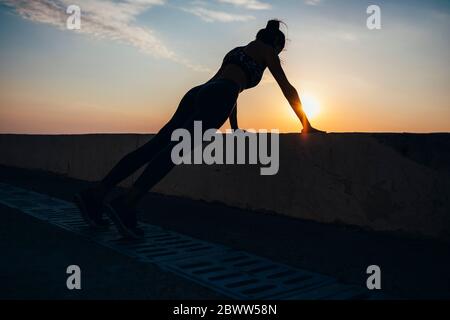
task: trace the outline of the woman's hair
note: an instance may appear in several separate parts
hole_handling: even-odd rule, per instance
[[[256,39],[261,41],[268,45],[273,46],[271,47],[275,48],[279,47],[280,51],[284,49],[286,40],[284,33],[280,29],[280,25],[281,21],[277,20],[270,20],[267,24],[266,28],[259,31],[256,37]]]

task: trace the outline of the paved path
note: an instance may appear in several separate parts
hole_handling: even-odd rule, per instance
[[[383,293],[408,298],[450,298],[450,275],[447,271],[450,265],[450,251],[448,245],[429,240],[408,238],[404,236],[366,231],[359,229],[336,225],[325,225],[273,215],[246,211],[219,205],[149,194],[142,205],[142,220],[191,237],[240,250],[300,269],[329,276],[339,282],[350,285],[363,286],[366,278],[365,269],[372,264],[380,265],[383,273]],[[0,249],[4,258],[0,268],[2,288],[0,296],[6,298],[100,298],[203,299],[225,298],[225,296],[170,272],[163,271],[156,266],[142,263],[104,247],[4,206],[0,206],[2,217],[5,223],[0,224]],[[39,172],[0,167],[0,182],[6,183],[61,199],[70,200],[73,193],[86,186],[85,182]],[[79,292],[68,291],[65,286],[65,267],[70,264],[79,264],[83,271],[83,290]]]

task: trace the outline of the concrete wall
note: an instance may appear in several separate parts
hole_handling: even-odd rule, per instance
[[[342,223],[367,227],[376,230],[398,230],[442,239],[450,241],[450,134],[421,135],[331,134],[306,137],[294,134],[280,136],[280,170],[277,176],[260,176],[258,166],[178,166],[153,190],[161,193],[223,203],[238,207],[275,212],[285,215],[328,223]],[[13,135],[0,135],[0,164],[18,167],[45,170],[85,180],[100,180],[121,157],[149,140],[152,136],[140,135],[73,135],[65,136]],[[135,178],[135,174],[122,185],[129,185]]]

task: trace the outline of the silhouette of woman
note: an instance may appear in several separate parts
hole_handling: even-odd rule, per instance
[[[131,238],[138,238],[142,236],[142,231],[137,227],[136,206],[141,198],[166,175],[174,166],[171,157],[171,151],[176,142],[171,142],[171,133],[178,128],[188,129],[192,134],[195,121],[202,121],[203,130],[221,127],[228,118],[233,129],[238,129],[237,112],[236,102],[239,94],[244,90],[257,86],[262,78],[264,72],[267,66],[279,85],[283,93],[303,125],[303,133],[322,132],[312,127],[302,109],[301,102],[297,91],[289,82],[282,68],[279,57],[285,45],[285,35],[280,29],[280,20],[270,20],[266,27],[258,32],[256,39],[245,46],[235,48],[226,55],[219,70],[211,80],[188,91],[182,99],[175,113],[169,122],[146,144],[127,155],[107,174],[105,178],[90,188],[82,191],[75,196],[75,202],[79,208],[84,219],[92,226],[101,226],[108,223],[102,218],[103,203],[108,193],[119,183],[148,162],[146,169],[130,189],[106,204],[106,212],[121,234]]]

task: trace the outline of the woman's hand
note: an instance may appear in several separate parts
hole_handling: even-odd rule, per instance
[[[310,128],[304,128],[301,133],[304,134],[326,134],[326,132],[324,131],[319,130],[313,127],[308,127]]]

